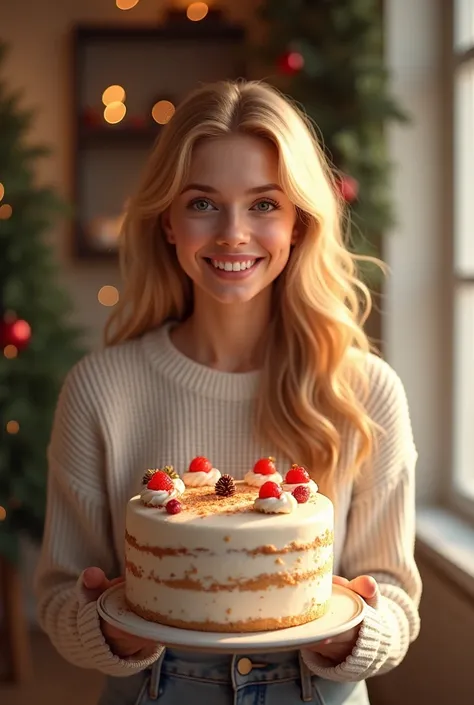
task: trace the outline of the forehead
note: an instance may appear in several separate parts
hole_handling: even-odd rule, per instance
[[[248,135],[233,135],[218,138],[206,139],[194,147],[187,181],[205,183],[221,190],[227,186],[242,187],[246,189],[266,183],[274,182],[278,183],[278,154],[275,146],[265,139]]]

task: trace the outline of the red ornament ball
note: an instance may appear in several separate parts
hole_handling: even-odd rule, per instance
[[[304,58],[299,52],[295,51],[287,51],[279,58],[278,63],[278,67],[280,72],[288,75],[293,75],[299,73],[302,69],[304,65]]]
[[[0,336],[2,348],[8,345],[14,345],[19,351],[27,348],[31,340],[31,327],[28,322],[22,319],[4,321],[1,326]]]
[[[338,189],[340,194],[345,201],[350,204],[354,202],[357,198],[359,194],[359,185],[358,181],[354,178],[348,175],[345,175],[338,180]]]

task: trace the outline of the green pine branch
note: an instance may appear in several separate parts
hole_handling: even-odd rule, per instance
[[[61,386],[69,369],[83,355],[82,330],[71,322],[74,312],[69,298],[61,285],[58,266],[48,241],[52,227],[72,212],[52,187],[37,184],[37,162],[51,154],[47,147],[30,143],[30,131],[34,125],[34,111],[24,109],[22,93],[9,90],[5,81],[0,81],[0,181],[6,190],[3,201],[13,207],[11,218],[0,220],[0,299],[3,309],[0,313],[0,337],[6,327],[2,320],[4,312],[13,312],[31,325],[32,335],[29,345],[13,359],[0,354],[0,505],[6,509],[6,519],[0,523],[0,554],[10,560],[17,560],[20,536],[25,535],[36,541],[41,541],[45,514],[47,467],[46,454],[54,411]],[[7,423],[13,420],[19,423],[19,433],[7,433]],[[0,43],[0,66],[6,52],[6,46]]]

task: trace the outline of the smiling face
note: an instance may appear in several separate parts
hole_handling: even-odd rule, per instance
[[[194,150],[187,181],[163,218],[163,225],[168,241],[174,245],[180,265],[194,283],[195,294],[204,294],[222,303],[247,302],[268,289],[285,267],[296,236],[296,209],[281,189],[278,178],[278,157],[275,146],[263,139],[244,134],[204,140]]]

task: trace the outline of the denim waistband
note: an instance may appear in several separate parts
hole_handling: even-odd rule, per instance
[[[302,665],[298,651],[267,654],[260,654],[219,655],[214,653],[206,655],[201,652],[184,651],[166,648],[160,667],[160,671],[165,674],[219,683],[227,683],[231,682],[236,686],[245,683],[270,682],[287,680],[300,678]]]

